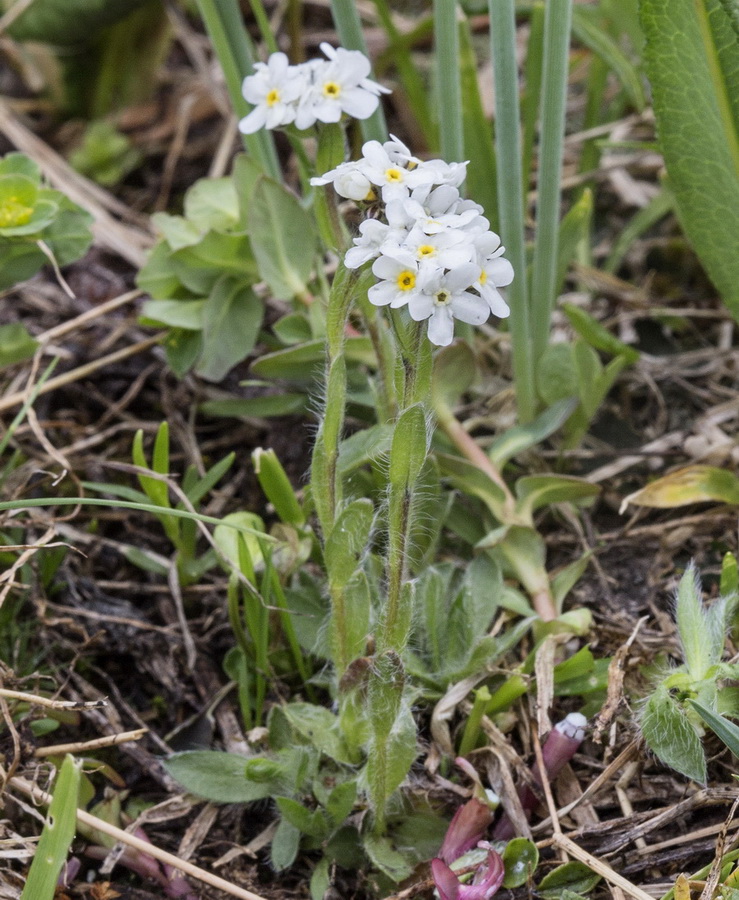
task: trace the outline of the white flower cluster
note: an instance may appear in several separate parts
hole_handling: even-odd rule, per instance
[[[299,65],[290,65],[287,56],[282,52],[272,53],[266,63],[254,63],[255,74],[245,78],[242,90],[244,98],[255,107],[238,125],[241,131],[249,135],[263,128],[271,129],[293,123],[300,131],[311,127],[316,121],[336,124],[344,113],[358,119],[365,119],[372,115],[378,107],[380,94],[391,92],[369,79],[370,61],[359,51],[352,51],[322,43],[320,47],[327,59],[315,59]]]
[[[345,266],[355,269],[374,258],[372,270],[379,280],[367,293],[372,304],[398,308],[406,306],[414,321],[428,320],[428,338],[435,345],[446,346],[453,340],[454,319],[476,325],[484,323],[491,313],[504,318],[511,312],[497,288],[511,284],[514,274],[510,262],[504,258],[499,236],[492,232],[479,204],[462,198],[458,189],[466,175],[466,163],[447,163],[441,160],[420,161],[395,137],[389,142],[368,141],[362,148],[362,160],[344,163],[320,177],[310,179],[313,185],[332,184],[339,195],[360,202],[374,203],[380,195],[384,209],[384,219],[369,217],[359,225],[359,235],[345,255]]]

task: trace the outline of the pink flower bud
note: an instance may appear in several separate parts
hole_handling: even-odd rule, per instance
[[[570,713],[566,718],[554,726],[542,748],[542,754],[546,775],[550,781],[554,779],[574,755],[584,739],[587,720],[581,713]],[[518,791],[519,798],[523,811],[528,819],[539,804],[539,798],[528,785],[522,785]],[[509,840],[515,832],[509,817],[504,814],[494,831],[494,840]],[[542,779],[538,764],[535,764],[531,771],[533,781],[538,785],[542,786]]]
[[[451,863],[477,844],[483,837],[493,818],[493,813],[488,805],[474,798],[457,809],[447,831],[438,856],[446,863]]]
[[[441,900],[489,900],[498,890],[503,882],[504,874],[504,865],[500,856],[485,842],[480,842],[479,846],[488,847],[487,859],[476,869],[471,884],[463,884],[453,870],[441,858],[435,858],[431,863],[432,875]]]

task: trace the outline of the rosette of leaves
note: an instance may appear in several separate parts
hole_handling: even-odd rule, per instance
[[[306,295],[315,255],[316,237],[312,219],[295,195],[277,182],[260,174],[245,156],[238,159],[232,177],[201,179],[190,188],[184,197],[184,216],[156,213],[152,219],[162,235],[139,274],[137,284],[153,298],[143,306],[143,322],[169,329],[165,345],[169,365],[180,378],[191,369],[206,380],[219,381],[253,350],[264,318],[264,302],[254,289],[255,283],[264,282],[271,296],[283,301]]]
[[[58,191],[43,186],[40,169],[34,161],[20,153],[11,153],[0,159],[0,289],[6,289],[35,275],[49,260],[42,246],[52,253],[58,265],[63,266],[81,258],[92,243],[92,217]]]
[[[701,708],[717,715],[739,716],[739,700],[736,689],[724,686],[724,680],[739,680],[739,665],[722,662],[726,631],[736,605],[736,595],[723,596],[708,607],[703,604],[700,580],[697,571],[691,563],[681,579],[676,596],[675,615],[679,640],[684,662],[680,666],[662,671],[655,680],[652,693],[645,699],[640,716],[641,731],[648,746],[662,762],[699,783],[706,783],[706,759],[701,740],[704,733],[703,721],[693,704],[697,703]]]

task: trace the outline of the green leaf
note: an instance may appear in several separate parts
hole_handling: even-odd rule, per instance
[[[641,20],[646,39],[645,62],[651,86],[660,142],[681,223],[707,271],[735,318],[739,318],[739,261],[735,237],[739,232],[739,40],[731,17],[720,0],[698,0],[677,4],[669,0],[641,0]]]
[[[289,822],[302,833],[321,840],[328,836],[329,830],[325,815],[321,809],[310,810],[294,799],[287,797],[276,797],[275,802],[283,818]]]
[[[251,365],[251,371],[260,377],[269,378],[280,378],[301,382],[312,382],[321,377],[325,363],[325,340],[316,340],[263,355]],[[345,355],[348,362],[355,362],[369,366],[377,365],[370,339],[365,336],[348,338],[345,345]]]
[[[689,778],[701,784],[706,784],[706,762],[702,746],[696,730],[686,717],[684,710],[673,698],[665,687],[660,685],[648,699],[642,712],[641,725],[642,734],[648,746],[662,762]]]
[[[196,331],[201,331],[203,327],[203,314],[206,300],[186,300],[164,299],[162,300],[151,300],[144,303],[140,320],[143,324],[162,325]]]
[[[270,855],[272,864],[277,871],[281,871],[289,867],[295,860],[298,853],[301,835],[301,831],[286,819],[282,818],[279,823],[271,844]]]
[[[20,900],[53,900],[59,876],[75,835],[77,809],[82,761],[77,761],[68,753],[65,757],[58,775],[41,836],[39,840]]]
[[[442,474],[450,478],[455,487],[469,495],[476,496],[484,502],[498,521],[503,521],[505,517],[504,511],[506,498],[501,488],[487,475],[472,463],[459,457],[437,453],[436,455]]]
[[[536,369],[537,385],[538,392],[545,403],[551,405],[559,401],[573,397],[579,397],[579,385],[571,345],[559,343],[548,346]]]
[[[502,886],[509,890],[519,887],[526,883],[533,874],[538,864],[539,856],[538,850],[533,842],[521,837],[510,840],[503,851],[502,858],[505,868],[505,873]]]
[[[168,245],[170,250],[175,251],[198,244],[204,232],[198,226],[181,216],[160,212],[152,214],[152,222],[164,238]]]
[[[367,834],[363,840],[363,846],[372,863],[396,883],[400,882],[411,875],[413,869],[404,857],[394,848],[387,837],[374,834]]]
[[[385,424],[371,426],[361,430],[341,441],[339,448],[338,469],[344,477],[361,466],[376,462],[388,453],[392,443],[393,433],[393,426]]]
[[[30,278],[38,272],[48,261],[45,255],[33,244],[16,242],[11,239],[7,239],[0,237],[0,291],[10,288]]]
[[[432,404],[435,410],[451,410],[456,406],[462,396],[472,385],[477,374],[475,356],[470,346],[466,342],[458,341],[436,352],[433,362],[432,386],[431,390]]]
[[[389,481],[391,485],[402,487],[414,484],[419,475],[428,451],[428,438],[424,410],[421,404],[416,404],[403,411],[395,425],[390,455],[389,472]]]
[[[600,880],[600,876],[592,871],[587,865],[578,861],[571,861],[554,869],[543,878],[537,887],[537,893],[545,900],[560,900],[564,891],[570,891],[579,894],[587,894]]]
[[[253,451],[251,457],[253,466],[261,487],[270,502],[274,507],[281,521],[298,526],[305,525],[305,515],[291,483],[274,450],[270,449],[266,450],[260,447]]]
[[[278,299],[287,300],[306,291],[306,285],[313,266],[316,249],[316,236],[312,219],[289,189],[262,175],[257,181],[252,192],[250,204],[246,212],[250,238],[260,274]]]
[[[330,583],[332,590],[342,591],[354,574],[362,557],[366,551],[374,518],[374,505],[371,500],[364,498],[355,500],[343,509],[336,520],[325,547],[324,554]]]
[[[677,470],[656,480],[625,498],[622,504],[622,508],[629,504],[658,508],[672,508],[695,503],[715,501],[739,506],[739,479],[732,471],[704,465],[692,465]]]
[[[164,762],[164,766],[171,776],[188,791],[196,795],[217,803],[246,803],[272,796],[274,790],[274,783],[269,781],[259,781],[247,780],[246,763],[252,761],[240,755],[218,751],[187,751],[173,755]]]
[[[136,284],[142,290],[148,293],[155,299],[165,299],[186,295],[186,289],[177,276],[172,259],[172,252],[166,241],[159,241],[149,253],[146,262],[139,272],[136,278]]]
[[[551,405],[532,422],[526,425],[519,425],[505,430],[502,435],[495,440],[488,450],[488,454],[492,462],[500,469],[513,457],[546,439],[564,424],[577,406],[577,399],[571,396],[560,400]]]
[[[575,257],[577,249],[583,240],[589,243],[590,239],[590,223],[592,218],[593,206],[592,191],[587,187],[580,197],[568,211],[560,223],[559,230],[557,262],[557,273],[555,283],[556,296],[561,292],[570,265]]]
[[[19,322],[14,322],[9,324],[0,326],[0,368],[31,358],[38,346],[38,342],[30,335],[23,324]]]
[[[41,170],[37,163],[23,153],[17,152],[10,152],[0,159],[0,176],[11,174],[22,175],[28,178],[37,185],[40,185],[41,179]]]
[[[517,480],[515,487],[517,498],[517,512],[523,517],[530,518],[537,509],[550,504],[564,502],[577,502],[593,498],[600,493],[600,487],[575,476],[566,476],[550,474],[525,476]]]
[[[570,303],[565,303],[561,305],[574,330],[589,344],[596,349],[615,356],[623,356],[629,364],[636,362],[640,356],[638,351],[621,341],[613,335],[585,310]]]
[[[721,740],[735,756],[739,757],[739,726],[723,716],[719,715],[696,701],[691,699],[689,702],[708,726]]]
[[[125,17],[146,0],[37,0],[17,18],[10,27],[9,32],[18,41],[37,41],[60,45],[84,44],[96,36],[101,29]],[[6,10],[11,4],[6,0],[2,0]]]
[[[220,178],[203,178],[196,182],[186,193],[184,204],[185,216],[201,232],[238,230],[240,224],[238,198],[233,179],[226,177]]]
[[[596,19],[588,14],[592,11],[576,5],[573,9],[573,33],[577,39],[599,56],[615,74],[621,83],[632,105],[639,111],[643,111],[646,101],[640,73],[614,40]]]
[[[220,381],[233,367],[250,353],[256,342],[264,315],[264,305],[251,288],[242,279],[224,276],[215,285],[203,309],[203,349],[196,371],[201,377],[211,381]]]
[[[62,198],[59,204],[60,211],[49,225],[43,229],[41,236],[52,252],[59,266],[65,266],[81,258],[87,251],[92,244],[93,236],[91,229],[94,220],[92,215],[86,211],[81,209],[66,198]]]
[[[326,708],[307,703],[289,703],[283,709],[284,715],[292,726],[318,750],[336,761],[350,764],[353,762],[342,738],[338,733],[338,722],[336,716]]]
[[[357,794],[357,784],[355,780],[348,780],[336,786],[331,792],[326,803],[326,810],[330,817],[332,822],[335,827],[342,825],[344,821],[352,811]]]
[[[285,392],[260,397],[207,401],[199,406],[200,411],[206,415],[217,417],[252,418],[258,418],[281,417],[306,411],[308,401],[304,394],[290,393]]]

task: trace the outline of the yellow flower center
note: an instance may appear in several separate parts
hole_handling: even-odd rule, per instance
[[[396,281],[398,288],[402,291],[408,291],[414,288],[416,281],[416,276],[411,270],[404,270],[397,276]]]
[[[435,255],[436,251],[436,246],[429,244],[420,245],[417,250],[417,255],[420,257],[427,257]]]
[[[33,208],[23,205],[16,196],[11,196],[4,201],[0,207],[0,227],[14,227],[24,225],[30,220],[33,213]]]
[[[402,170],[397,168],[390,168],[385,171],[385,177],[389,183],[402,183],[404,179],[404,174]]]
[[[341,86],[337,82],[329,81],[323,84],[323,94],[327,97],[333,99],[337,98],[341,92]]]
[[[483,269],[480,274],[479,279],[478,279],[480,284],[483,285],[485,284],[488,278],[487,272]]]
[[[266,97],[266,103],[269,108],[273,106],[280,101],[280,93],[278,89],[274,88],[269,91]]]

